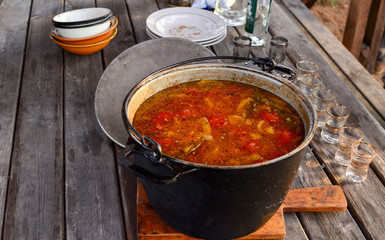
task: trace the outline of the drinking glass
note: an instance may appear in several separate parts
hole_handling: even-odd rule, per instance
[[[272,0],[248,0],[247,10],[245,28],[245,34],[252,39],[252,46],[262,46],[265,44],[266,34],[268,31],[269,22],[270,16],[270,12]]]
[[[310,61],[304,60],[297,62],[296,65],[297,70],[297,74],[313,74],[317,72],[318,68],[317,64],[314,63]]]
[[[228,26],[237,26],[244,25],[246,20],[247,0],[217,0],[214,13],[218,15],[225,21]]]
[[[297,77],[298,84],[303,93],[308,97],[311,97],[313,91],[318,91],[319,88],[322,82],[321,78],[315,75],[311,74],[298,74]]]
[[[344,127],[344,125],[346,121],[350,114],[350,110],[345,106],[340,104],[334,103],[326,105],[326,119],[325,124],[321,132],[321,135],[324,140],[325,141],[331,144],[335,144],[338,142],[339,136],[338,132],[340,128]]]
[[[317,115],[318,124],[317,125],[318,127],[322,127],[325,125],[326,115],[326,105],[333,103],[335,100],[335,94],[332,90],[325,88],[322,87],[317,89],[313,89],[312,92],[311,100],[316,111]]]
[[[233,38],[234,48],[233,56],[244,57],[249,57],[251,49],[251,40],[249,37],[245,36],[237,36]]]
[[[357,142],[352,144],[351,149],[351,160],[349,165],[346,171],[346,175],[347,179],[352,181],[353,182],[357,183],[362,182],[366,180],[367,176],[368,169],[371,162],[377,154],[377,152],[376,148],[369,143],[365,142]]]
[[[286,49],[288,45],[288,39],[283,37],[277,36],[273,36],[270,41],[269,56],[274,59],[276,63],[281,63],[285,58],[286,53]]]
[[[348,166],[350,162],[351,158],[351,147],[353,143],[363,141],[361,140],[365,137],[364,136],[363,132],[356,128],[352,127],[344,127],[339,130],[339,135],[338,148],[335,154],[335,155],[334,159],[340,164],[344,166]]]

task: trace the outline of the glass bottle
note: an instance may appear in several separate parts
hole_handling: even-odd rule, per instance
[[[265,41],[265,36],[267,32],[268,28],[270,14],[271,4],[272,0],[248,0],[248,4],[246,16],[246,22],[245,27],[246,35],[252,39],[252,46],[260,46],[264,45]]]

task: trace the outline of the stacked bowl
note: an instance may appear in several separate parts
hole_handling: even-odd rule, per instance
[[[51,32],[50,36],[53,41],[69,52],[81,55],[89,55],[99,51],[109,44],[110,41],[116,36],[118,20],[113,14],[111,10],[106,8],[84,8],[75,10],[64,12],[54,16],[52,22],[54,27]]]

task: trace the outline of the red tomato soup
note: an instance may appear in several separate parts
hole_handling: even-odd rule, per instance
[[[163,153],[182,160],[208,165],[233,166],[254,164],[259,163],[279,157],[295,149],[304,140],[304,126],[296,110],[284,100],[269,92],[260,88],[247,84],[229,81],[195,81],[177,85],[160,91],[142,103],[134,117],[133,126],[141,135],[150,137],[161,145]]]

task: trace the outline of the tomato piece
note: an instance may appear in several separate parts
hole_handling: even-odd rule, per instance
[[[170,146],[174,145],[175,141],[173,139],[169,138],[161,138],[163,139],[156,140],[161,146],[162,147],[172,147]]]
[[[285,145],[289,143],[293,140],[294,140],[295,136],[295,135],[292,131],[285,129],[281,131],[279,135],[279,142],[281,145]]]
[[[260,148],[260,143],[256,141],[252,141],[248,142],[245,146],[245,148],[247,151],[254,152],[258,152]]]
[[[275,112],[271,112],[265,111],[266,112],[262,112],[261,117],[262,119],[271,123],[277,123],[280,119],[279,117]]]
[[[158,113],[154,116],[154,122],[155,128],[156,128],[160,130],[164,128],[166,124],[171,122],[172,120],[172,114],[171,114],[167,112],[163,111]]]
[[[248,133],[247,129],[242,128],[239,128],[235,129],[235,131],[230,132],[233,133],[234,137],[240,138],[241,137],[248,136],[249,132]]]
[[[210,126],[216,128],[228,126],[230,125],[228,121],[225,117],[221,116],[211,116],[213,117],[209,117],[208,120],[210,124]]]

